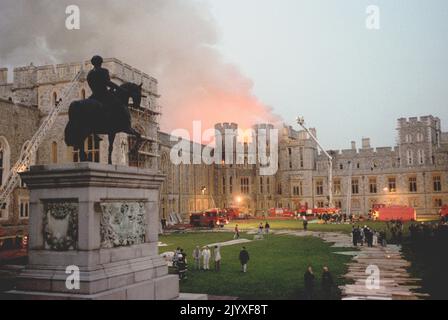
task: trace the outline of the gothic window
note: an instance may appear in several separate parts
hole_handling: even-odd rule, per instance
[[[229,193],[232,194],[233,192],[233,177],[230,177],[229,182]]]
[[[341,180],[339,179],[335,179],[333,183],[333,188],[334,194],[339,195],[342,193]]]
[[[302,146],[300,149],[300,168],[304,168],[304,149]]]
[[[270,179],[268,176],[267,180],[266,185],[267,183],[267,193],[269,194],[271,192],[270,189],[271,188],[270,183]]]
[[[392,178],[388,178],[388,191],[392,193],[396,192],[396,178],[394,177],[390,177]]]
[[[377,179],[375,178],[369,178],[369,190],[371,194],[376,194],[377,192]]]
[[[288,148],[289,162],[289,168],[291,169],[293,168],[292,159],[292,149],[290,148]]]
[[[442,191],[441,180],[441,176],[434,176],[433,179],[433,188],[434,192],[440,192]]]
[[[81,92],[81,97],[82,99],[86,99],[86,93],[85,89],[82,89]]]
[[[423,165],[425,163],[425,159],[424,150],[420,150],[422,149],[418,150],[418,160],[420,165]]]
[[[357,179],[352,179],[352,194],[359,194],[359,180]]]
[[[19,202],[19,218],[22,219],[27,219],[29,216],[29,199],[20,199]]]
[[[424,137],[422,133],[418,133],[417,136],[417,142],[423,142],[424,141]]]
[[[244,194],[249,194],[250,190],[249,185],[249,178],[247,177],[243,177],[245,178],[241,178],[241,193]]]
[[[409,180],[409,191],[412,192],[417,192],[417,178],[415,177],[410,177]]]
[[[303,194],[303,184],[301,180],[300,182],[299,182],[295,185],[293,187],[293,195],[296,196],[302,196]]]
[[[412,165],[413,163],[413,157],[412,150],[407,150],[407,161],[408,165]]]
[[[52,105],[56,107],[58,104],[58,96],[56,92],[53,92],[52,97]]]
[[[53,164],[57,164],[58,162],[58,147],[57,142],[52,142],[51,147],[51,163]]]
[[[323,182],[322,180],[318,180],[317,182],[316,180],[316,194],[319,195],[323,195]]]

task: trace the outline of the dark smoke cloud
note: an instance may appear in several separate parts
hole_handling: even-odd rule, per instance
[[[94,54],[100,54],[106,57],[115,57],[158,78],[162,97],[161,102],[163,106],[162,129],[168,131],[177,128],[191,128],[192,120],[202,120],[205,128],[212,127],[214,123],[227,121],[238,122],[244,127],[260,122],[278,122],[278,118],[252,94],[253,83],[241,74],[237,67],[225,63],[215,47],[219,38],[211,13],[206,2],[194,0],[60,0],[0,0],[0,64],[5,65],[48,64],[83,60],[90,58]],[[81,30],[70,31],[65,28],[66,7],[73,4],[78,5],[81,11]]]

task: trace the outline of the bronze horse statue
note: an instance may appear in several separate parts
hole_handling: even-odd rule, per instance
[[[112,102],[107,105],[103,104],[98,101],[91,98],[72,102],[69,108],[69,121],[65,129],[65,141],[67,145],[75,148],[75,150],[79,150],[79,158],[81,162],[89,161],[85,152],[84,142],[88,136],[101,134],[108,135],[109,143],[108,163],[112,165],[112,159],[113,145],[116,135],[121,132],[135,136],[137,139],[137,143],[130,153],[138,152],[143,140],[140,133],[131,127],[131,123],[130,114],[128,108],[130,97],[134,107],[140,107],[142,97],[142,84],[138,85],[133,83],[123,83],[113,94],[116,100],[116,104]]]

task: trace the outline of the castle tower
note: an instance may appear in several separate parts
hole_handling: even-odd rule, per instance
[[[434,164],[434,152],[440,145],[441,130],[440,119],[432,116],[423,116],[419,118],[413,117],[408,119],[402,118],[398,120],[398,141],[400,164],[403,167],[411,167],[429,165]]]

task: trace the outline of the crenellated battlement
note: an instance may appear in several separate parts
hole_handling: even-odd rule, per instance
[[[440,123],[440,119],[431,115],[427,115],[429,116],[412,117],[406,118],[402,118],[398,119],[398,127],[396,128],[400,129],[413,126],[428,126],[432,125],[436,123]]]
[[[221,132],[222,133],[224,133],[225,130],[238,130],[238,124],[234,123],[230,123],[224,122],[226,123],[221,123],[215,124],[215,130],[217,130]]]
[[[12,84],[13,90],[30,89],[43,85],[63,83],[70,82],[82,68],[86,71],[90,71],[92,67],[89,61],[83,62],[76,62],[52,65],[37,66],[31,65],[14,68],[14,78]],[[110,70],[111,78],[123,82],[143,83],[143,90],[153,95],[158,96],[158,81],[154,78],[143,72],[115,58],[104,59],[104,67]],[[0,85],[8,85],[7,80],[8,69],[3,67],[0,71]],[[87,72],[80,79],[85,81]]]

